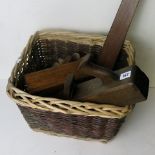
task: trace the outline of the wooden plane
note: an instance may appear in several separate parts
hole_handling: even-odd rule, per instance
[[[74,94],[72,91],[72,96],[68,96],[74,100],[85,102],[92,102],[96,103],[101,104],[105,103],[114,105],[121,106],[129,105],[146,100],[148,95],[149,81],[148,77],[141,71],[139,67],[135,66],[129,66],[131,67],[126,67],[122,69],[118,70],[114,72],[115,76],[111,76],[113,74],[109,73],[107,74],[104,79],[100,78],[100,74],[96,74],[96,77],[99,77],[88,81],[77,84],[76,89],[74,90]],[[67,91],[71,90],[69,87]],[[105,71],[102,72],[107,72],[107,70]],[[107,79],[109,80],[107,82],[106,78]],[[70,82],[72,81],[70,78]],[[101,66],[100,69],[101,71]]]

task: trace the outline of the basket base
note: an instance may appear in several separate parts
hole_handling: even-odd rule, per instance
[[[64,134],[60,134],[50,131],[46,131],[39,129],[34,129],[30,128],[35,132],[44,133],[45,134],[53,136],[64,137],[76,139],[80,140],[89,141],[94,141],[98,142],[105,143],[105,144],[109,142],[111,140],[102,139],[98,139],[88,138],[84,138],[75,136],[71,136]]]
[[[70,115],[59,113],[55,113],[46,111],[42,111],[37,109],[33,109],[29,107],[23,107],[18,105],[19,108],[25,119],[29,125],[31,129],[40,132],[46,133],[52,135],[70,137],[78,139],[88,140],[104,142],[107,142],[114,138],[117,134],[126,117],[120,118],[122,119],[106,118],[96,117],[77,115]]]

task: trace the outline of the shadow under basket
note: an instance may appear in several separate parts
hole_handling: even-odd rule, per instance
[[[43,132],[54,135],[66,136],[88,140],[95,140],[103,142],[106,142],[110,140],[116,135],[129,112],[133,110],[133,106],[129,106],[121,107],[115,106],[108,104],[98,104],[85,102],[85,103],[75,101],[71,101],[54,98],[54,96],[48,97],[37,96],[29,94],[26,90],[26,87],[24,79],[24,74],[50,67],[56,62],[58,58],[63,58],[74,53],[78,53],[81,55],[88,53],[97,53],[101,52],[103,45],[105,41],[106,37],[102,35],[88,34],[60,31],[40,31],[31,36],[31,37],[21,56],[18,60],[12,72],[11,76],[8,81],[7,90],[8,95],[11,97],[18,106],[29,125],[33,130]],[[125,42],[114,69],[119,69],[134,64],[134,51],[132,46],[129,41],[125,41]]]

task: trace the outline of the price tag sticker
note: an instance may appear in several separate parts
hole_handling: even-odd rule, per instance
[[[127,71],[129,72],[122,73],[120,76],[120,80],[123,80],[131,77],[131,71]]]

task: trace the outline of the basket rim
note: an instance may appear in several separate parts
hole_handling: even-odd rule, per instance
[[[15,87],[13,83],[14,82],[14,78],[17,73],[19,67],[25,63],[22,60],[24,61],[25,56],[31,51],[31,46],[33,41],[39,38],[46,38],[51,39],[56,37],[57,38],[64,38],[61,36],[65,36],[64,40],[65,39],[66,39],[68,35],[68,40],[76,41],[77,43],[78,37],[82,43],[98,44],[101,45],[101,43],[103,44],[106,38],[107,37],[102,35],[88,34],[74,32],[62,31],[39,31],[30,37],[30,38],[27,45],[24,49],[22,54],[15,65],[12,71],[10,78],[9,78],[6,90],[9,97],[17,104],[21,106],[30,107],[34,109],[43,110],[43,111],[60,112],[66,114],[80,115],[89,116],[96,116],[106,118],[116,118],[120,119],[127,116],[126,115],[133,109],[133,106],[129,106],[121,107],[112,105],[104,104],[98,104],[87,102],[81,102],[65,100],[55,98],[43,97],[32,95],[26,92]],[[123,47],[129,56],[128,59],[129,66],[134,64],[135,56],[135,52],[130,42],[131,41],[126,40]]]

